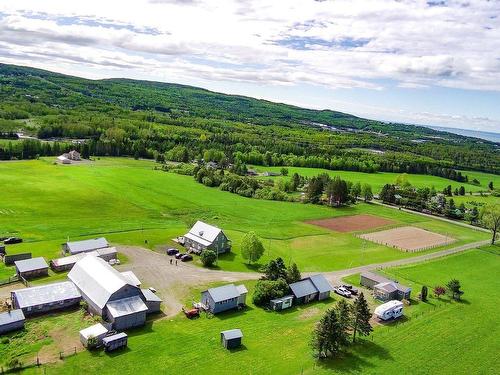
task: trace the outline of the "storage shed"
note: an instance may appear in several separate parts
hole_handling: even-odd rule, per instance
[[[231,330],[222,331],[221,334],[221,342],[224,348],[229,349],[233,349],[237,348],[241,346],[242,340],[243,335],[241,330],[239,329],[233,329]]]
[[[276,311],[278,311],[286,309],[291,307],[293,303],[293,299],[294,297],[293,295],[289,295],[281,298],[271,300],[270,303],[270,308]]]
[[[330,284],[322,274],[318,274],[310,277],[305,278],[297,282],[290,284],[290,288],[296,300],[295,302],[299,304],[302,303],[307,303],[314,300],[323,300],[329,297],[330,293],[333,289]]]
[[[7,312],[0,313],[0,334],[2,334],[17,330],[20,330],[24,328],[25,317],[21,309],[17,309],[15,310],[11,310]]]
[[[369,288],[373,289],[375,298],[379,299],[383,301],[395,300],[410,299],[411,295],[411,288],[400,284],[396,282],[379,275],[369,272],[365,272],[360,275],[361,278],[360,283],[365,286]]]
[[[162,299],[150,290],[148,289],[141,289],[142,292],[145,300],[145,303],[148,309],[147,314],[159,312],[161,311],[161,307]]]
[[[108,302],[106,306],[107,310],[106,316],[106,320],[113,325],[113,328],[117,330],[123,330],[144,325],[146,320],[146,314],[148,310],[147,306],[139,296],[131,296],[133,297],[124,298]]]
[[[84,329],[80,331],[80,340],[83,346],[89,349],[91,349],[102,345],[102,341],[105,336],[108,332],[108,329],[100,323],[94,325]]]
[[[93,255],[102,259],[109,262],[111,260],[117,258],[117,251],[115,247],[106,247],[108,248],[99,249],[91,252],[72,255],[56,259],[50,260],[50,268],[56,272],[59,272],[71,270],[74,264],[88,255]]]
[[[67,242],[62,245],[63,255],[68,253],[71,255],[90,252],[95,250],[109,247],[109,243],[105,238],[101,237],[101,238],[92,239],[79,241]]]
[[[127,334],[122,332],[111,336],[104,337],[103,340],[103,344],[106,352],[113,351],[127,346],[128,338]]]
[[[223,286],[209,289],[201,293],[201,302],[208,307],[208,310],[214,314],[225,311],[237,308],[243,303],[244,305],[247,291],[243,284],[237,287],[233,284],[229,284]]]
[[[43,257],[39,257],[35,258],[15,261],[14,263],[16,270],[17,275],[26,279],[30,279],[34,278],[48,275],[48,265]]]
[[[66,308],[78,305],[81,299],[81,295],[79,291],[71,281],[61,282],[11,291],[11,298],[14,308],[22,310],[25,316],[28,316]]]

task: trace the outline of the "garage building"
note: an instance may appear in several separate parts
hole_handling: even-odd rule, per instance
[[[7,312],[0,313],[0,334],[2,334],[14,331],[23,329],[24,327],[25,317],[21,309],[17,309],[15,310],[11,310]]]
[[[67,271],[71,270],[74,265],[78,261],[82,259],[87,255],[93,255],[103,259],[108,262],[113,259],[117,259],[117,251],[115,247],[108,247],[106,248],[100,249],[86,253],[82,253],[68,256],[51,260],[50,262],[50,266],[53,271],[58,272]]]
[[[35,258],[15,261],[14,263],[16,270],[17,275],[25,279],[32,279],[37,277],[48,276],[48,265],[43,257],[39,257]]]
[[[101,237],[101,238],[92,239],[79,241],[67,242],[62,245],[63,254],[68,254],[73,255],[81,253],[87,253],[92,251],[109,247],[109,243],[105,238]]]
[[[16,290],[11,292],[11,298],[14,308],[22,310],[25,316],[35,315],[78,305],[81,299],[81,294],[72,282],[66,281],[55,283],[39,286]]]

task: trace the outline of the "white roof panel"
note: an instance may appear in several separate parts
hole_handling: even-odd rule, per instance
[[[163,300],[150,290],[148,289],[141,289],[142,292],[147,302],[163,302],[161,301]]]
[[[11,291],[15,296],[19,306],[19,308],[23,308],[57,302],[81,297],[81,294],[73,283],[69,281],[65,281],[63,282],[55,283]]]
[[[108,332],[108,329],[101,324],[102,323],[98,323],[94,325],[86,328],[80,331],[80,335],[81,335],[86,338],[93,337],[98,337]]]
[[[111,316],[115,318],[132,314],[140,312],[147,311],[147,307],[139,296],[130,297],[121,299],[109,302],[106,306]]]
[[[129,283],[138,287],[141,285],[141,282],[137,277],[132,271],[124,271],[126,272],[121,272],[122,276],[123,276],[127,279]]]
[[[197,240],[197,241],[202,240],[208,241],[209,244],[213,243],[219,234],[222,230],[221,229],[203,222],[201,221],[197,221],[194,226],[190,229],[189,233],[196,238],[187,237],[189,238]]]
[[[88,254],[84,259],[79,260],[68,274],[68,278],[75,283],[76,286],[101,309],[105,306],[112,294],[116,292],[126,285],[135,286],[119,272],[102,259]]]

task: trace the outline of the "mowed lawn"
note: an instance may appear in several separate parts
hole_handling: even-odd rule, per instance
[[[440,177],[427,175],[407,174],[408,181],[414,186],[419,187],[429,187],[434,186],[437,191],[441,191],[450,184],[453,190],[462,186],[469,192],[488,191],[488,182],[493,181],[495,187],[500,187],[500,176],[498,175],[472,171],[461,171],[463,175],[468,175],[470,182],[475,178],[480,181],[480,186],[469,183],[461,183]],[[378,194],[383,186],[383,185],[393,183],[400,174],[387,172],[369,173],[346,171],[336,171],[317,168],[289,167],[285,167],[289,170],[288,179],[295,173],[308,177],[316,176],[322,173],[326,173],[331,176],[339,176],[343,179],[354,182],[367,183],[371,184],[374,194]],[[263,172],[267,171],[279,173],[282,167],[274,167],[254,166],[252,168],[259,172]],[[278,179],[283,177],[279,176],[277,177],[260,177],[263,178]]]
[[[373,336],[351,348],[343,358],[330,361],[315,362],[309,345],[312,329],[325,310],[342,297],[335,296],[328,301],[294,308],[280,313],[266,311],[249,304],[247,311],[227,313],[210,319],[204,317],[191,321],[182,316],[169,320],[160,320],[130,333],[128,350],[111,354],[100,352],[83,352],[43,369],[33,369],[27,373],[68,374],[94,373],[111,374],[139,374],[201,372],[208,374],[220,373],[233,374],[393,374],[493,374],[498,373],[500,344],[497,311],[497,304],[500,297],[498,274],[500,260],[497,247],[472,251],[417,265],[386,270],[388,274],[413,287],[413,296],[417,295],[422,284],[430,286],[444,284],[452,278],[459,278],[465,292],[462,302],[450,301],[449,297],[436,298],[431,297],[427,303],[413,301],[412,306],[405,308],[405,318],[396,323],[376,326]],[[228,351],[220,346],[219,331],[233,328],[242,328],[244,345],[240,350]],[[254,282],[246,282],[252,296]],[[68,334],[77,335],[76,331],[68,330]],[[198,291],[193,291],[193,299],[197,296]],[[75,319],[80,319],[76,312]]]
[[[372,214],[392,219],[399,225],[417,225],[426,229],[449,235],[457,239],[456,245],[488,238],[488,234],[432,219],[383,207],[363,203],[339,209],[298,203],[269,201],[246,198],[196,183],[192,177],[155,170],[154,162],[117,158],[104,158],[92,163],[77,165],[53,165],[53,159],[0,163],[3,192],[0,198],[0,235],[17,235],[25,239],[25,243],[7,247],[8,253],[31,252],[35,256],[45,256],[48,260],[60,256],[60,244],[68,240],[106,236],[113,244],[136,245],[158,250],[174,245],[171,239],[185,233],[191,224],[200,219],[219,226],[225,230],[234,243],[233,252],[220,258],[219,267],[226,270],[254,270],[256,266],[248,267],[241,257],[239,247],[243,234],[252,230],[262,237],[266,250],[261,263],[281,255],[287,262],[295,262],[305,271],[324,271],[418,255],[407,253],[359,239],[352,233],[334,232],[303,222],[307,220],[347,215]],[[13,274],[13,269],[0,265],[0,279]]]

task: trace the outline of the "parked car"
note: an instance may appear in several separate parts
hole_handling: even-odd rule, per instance
[[[353,286],[348,284],[345,284],[341,286],[347,289],[347,290],[351,292],[352,295],[358,295],[358,289],[354,287]]]
[[[179,254],[179,250],[174,248],[170,248],[168,249],[167,250],[167,255],[173,256],[177,254],[178,252]]]
[[[16,237],[10,237],[4,240],[4,244],[15,244],[23,242],[24,241],[20,238]]]
[[[181,259],[182,256],[186,254],[184,253],[177,252],[179,253],[175,254],[175,258],[177,259]]]
[[[180,258],[182,262],[192,261],[193,259],[192,255],[188,254],[185,254]]]
[[[351,292],[349,290],[342,286],[334,288],[334,292],[338,294],[347,298],[350,298],[351,296]]]

